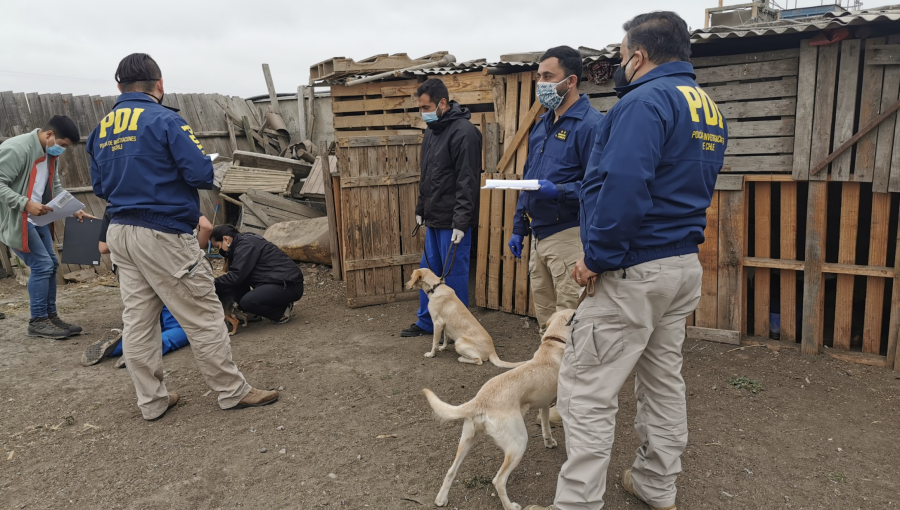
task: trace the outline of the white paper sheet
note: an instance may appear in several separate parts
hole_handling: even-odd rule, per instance
[[[217,153],[213,153],[207,155],[213,162],[218,158],[219,154]]]
[[[84,208],[84,204],[79,201],[67,191],[63,191],[47,204],[53,211],[41,216],[28,215],[35,226],[44,226],[61,219],[71,216],[75,213]]]
[[[538,180],[506,180],[487,179],[486,184],[482,189],[498,189],[521,190],[537,190],[541,187]]]

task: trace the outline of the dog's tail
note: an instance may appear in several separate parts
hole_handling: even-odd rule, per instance
[[[522,365],[526,363],[526,361],[514,363],[502,361],[496,353],[492,353],[489,357],[489,360],[496,366],[502,368],[515,368]]]
[[[423,389],[423,392],[426,397],[436,416],[443,422],[474,417],[478,412],[475,405],[470,401],[459,406],[453,406],[442,401],[429,389]]]

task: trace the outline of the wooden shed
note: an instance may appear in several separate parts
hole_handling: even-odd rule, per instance
[[[741,27],[715,27],[694,31],[693,59],[698,82],[716,102],[729,124],[729,142],[725,161],[708,214],[707,239],[699,254],[704,268],[701,303],[689,322],[689,337],[737,343],[743,338],[799,344],[805,354],[820,352],[869,365],[900,368],[897,345],[900,323],[900,259],[897,255],[900,204],[900,132],[894,120],[900,94],[900,10],[876,9]],[[402,72],[351,88],[331,80],[338,163],[334,176],[340,249],[351,307],[417,297],[401,287],[421,256],[421,240],[412,238],[422,125],[413,95],[416,85],[430,76],[446,81],[451,97],[474,111],[472,120],[484,134],[484,179],[521,178],[527,153],[527,133],[541,109],[534,96],[534,61],[468,62]],[[474,304],[523,315],[533,315],[526,256],[516,260],[505,246],[512,230],[517,191],[483,191],[474,251]],[[594,83],[586,78],[580,89],[600,112],[608,111],[617,101],[610,82]],[[619,61],[616,45],[599,52],[584,51],[586,67]],[[859,139],[827,165],[820,164],[835,150]],[[879,123],[862,135],[855,136],[875,121]]]

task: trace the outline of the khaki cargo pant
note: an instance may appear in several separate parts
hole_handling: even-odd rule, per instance
[[[575,308],[582,290],[571,277],[572,268],[583,256],[583,252],[579,227],[573,227],[540,240],[532,238],[529,268],[535,311],[539,326],[542,330],[554,312]]]
[[[575,314],[571,340],[566,346],[560,369],[557,406],[563,421],[566,439],[567,459],[559,473],[555,504],[558,510],[600,510],[604,505],[603,498],[614,435],[619,392],[630,373],[634,370],[637,407],[634,425],[641,442],[632,469],[635,490],[653,507],[665,507],[675,504],[676,493],[675,480],[681,469],[680,457],[685,448],[688,436],[684,381],[681,375],[685,320],[699,302],[702,271],[697,254],[655,260],[623,270],[605,272],[597,278],[595,296],[585,298]]]
[[[207,385],[218,394],[219,406],[224,409],[235,406],[251,389],[232,359],[231,348],[222,306],[215,292],[212,270],[195,238],[187,234],[167,234],[141,227],[112,224],[107,235],[112,261],[116,266],[124,308],[123,354],[137,393],[139,407],[145,419],[152,419],[164,413],[168,404],[168,393],[163,380],[162,346],[160,316],[163,305],[168,308],[188,337],[195,360]],[[196,264],[196,269],[192,274],[187,271]]]

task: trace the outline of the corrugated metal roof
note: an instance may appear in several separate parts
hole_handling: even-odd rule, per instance
[[[419,75],[447,75],[465,73],[480,70],[487,65],[485,58],[463,62],[455,63],[445,66],[421,69],[412,72],[412,74]]]
[[[692,32],[692,42],[702,42],[721,39],[792,34],[810,32],[876,23],[900,21],[900,5],[892,5],[876,9],[840,12],[832,12],[821,16],[791,20],[782,20],[737,27],[725,27],[721,26],[698,29]]]

